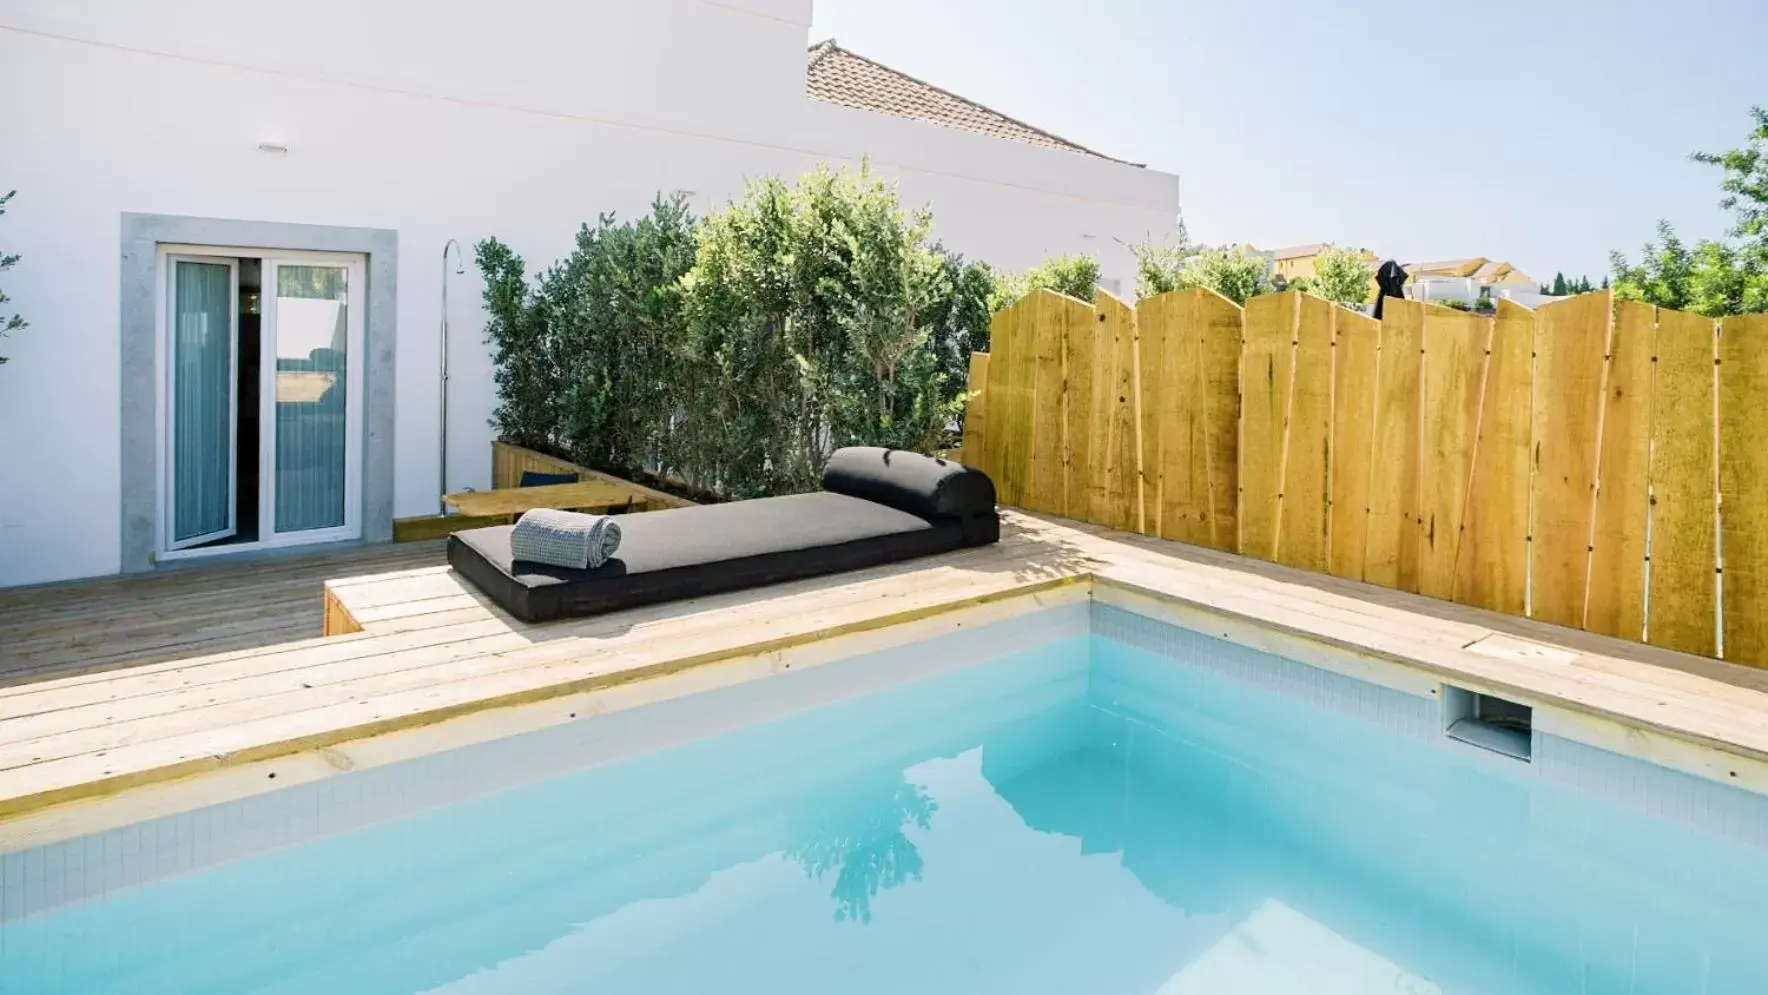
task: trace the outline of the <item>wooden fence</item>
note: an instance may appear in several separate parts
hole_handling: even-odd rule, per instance
[[[991,352],[973,354],[963,455],[996,479],[1002,503],[1240,553],[1281,563],[1695,653],[1768,667],[1768,314],[1713,320],[1593,293],[1530,309],[1501,300],[1495,317],[1391,300],[1381,322],[1301,293],[1266,294],[1242,307],[1205,290],[1150,297],[1133,307],[1103,292],[1092,304],[1041,290],[993,317]]]

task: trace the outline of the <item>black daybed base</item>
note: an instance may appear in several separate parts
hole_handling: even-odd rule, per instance
[[[448,541],[449,564],[512,615],[529,622],[544,622],[842,572],[995,542],[1000,536],[994,489],[985,473],[955,463],[904,451],[856,447],[835,452],[825,473],[823,492],[659,511],[620,517],[622,540],[617,556],[597,569],[579,570],[514,560],[510,551],[510,525],[455,532]]]

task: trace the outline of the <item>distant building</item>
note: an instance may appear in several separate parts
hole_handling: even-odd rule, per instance
[[[1311,277],[1316,274],[1316,259],[1324,250],[1334,247],[1329,243],[1314,243],[1273,250],[1265,254],[1272,260],[1275,276],[1286,282],[1301,277]],[[1374,252],[1365,247],[1356,250],[1363,260],[1375,267],[1380,261]]]

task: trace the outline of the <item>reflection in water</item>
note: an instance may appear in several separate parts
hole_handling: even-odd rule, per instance
[[[938,805],[921,787],[896,776],[844,786],[838,799],[822,798],[797,827],[786,856],[801,866],[806,875],[820,881],[831,872],[838,872],[831,895],[836,901],[835,921],[871,922],[871,899],[881,892],[921,878],[924,862],[915,845],[903,834],[910,825],[929,831]]]

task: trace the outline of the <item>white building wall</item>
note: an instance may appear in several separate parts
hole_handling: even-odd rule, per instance
[[[432,514],[437,504],[441,247],[452,236],[468,247],[467,275],[451,276],[450,489],[488,486],[493,392],[471,243],[494,234],[540,266],[568,251],[578,224],[606,210],[641,213],[658,190],[686,189],[703,212],[739,193],[745,177],[800,174],[821,161],[852,164],[869,155],[875,171],[898,180],[905,202],[933,204],[938,235],[952,248],[1013,270],[1056,252],[1088,251],[1102,258],[1105,276],[1133,287],[1134,264],[1123,244],[1169,231],[1179,208],[1177,178],[1077,154],[1046,150],[807,100],[802,92],[809,0],[512,0],[498,5],[428,0],[315,0],[279,24],[261,6],[216,0],[147,5],[127,0],[0,0],[1,188],[20,191],[0,223],[0,248],[24,254],[4,286],[32,327],[0,343],[12,362],[0,369],[0,586],[110,573],[119,569],[119,215],[136,212],[395,229],[399,239],[395,515]],[[286,154],[260,151],[263,141],[288,146]]]

